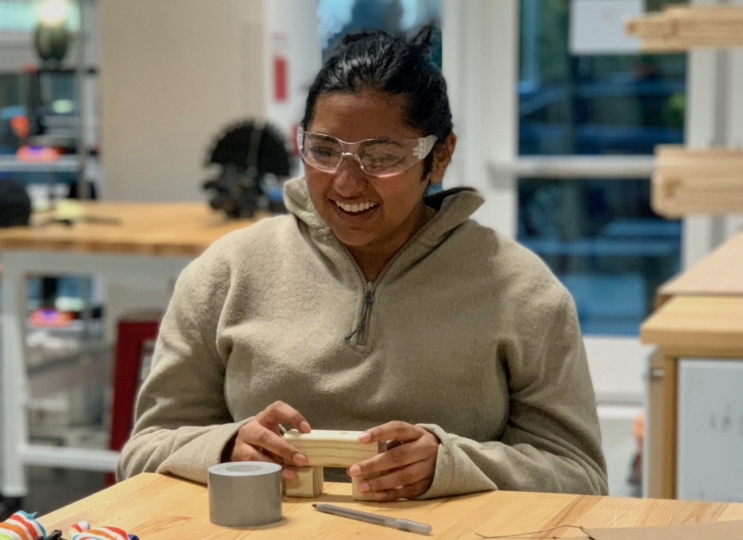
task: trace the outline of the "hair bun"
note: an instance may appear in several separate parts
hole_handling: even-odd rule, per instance
[[[413,38],[410,43],[415,46],[421,49],[425,56],[430,56],[432,48],[434,25],[430,23],[422,28]]]

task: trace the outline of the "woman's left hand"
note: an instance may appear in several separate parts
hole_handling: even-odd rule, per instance
[[[424,494],[430,487],[434,478],[439,442],[435,436],[423,428],[401,421],[395,421],[367,430],[358,440],[363,443],[380,443],[385,444],[389,441],[399,441],[400,445],[394,446],[390,445],[387,450],[369,459],[352,466],[348,471],[350,476],[363,478],[358,487],[360,492],[374,492],[376,501],[391,501],[401,498],[411,498]]]

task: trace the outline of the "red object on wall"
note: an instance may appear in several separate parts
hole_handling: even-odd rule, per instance
[[[283,56],[275,56],[273,61],[274,69],[274,100],[277,102],[286,102],[288,99],[288,61]]]

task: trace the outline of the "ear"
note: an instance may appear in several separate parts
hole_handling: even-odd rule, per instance
[[[442,145],[440,145],[434,149],[434,156],[433,165],[429,177],[429,182],[432,184],[438,184],[442,183],[446,171],[450,163],[456,146],[457,140],[456,136],[452,131]]]

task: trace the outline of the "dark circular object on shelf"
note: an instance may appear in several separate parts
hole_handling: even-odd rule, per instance
[[[285,140],[278,129],[268,124],[249,120],[245,120],[230,125],[215,141],[207,154],[205,166],[216,164],[221,167],[219,174],[203,183],[203,188],[213,194],[209,202],[212,208],[223,211],[230,217],[252,217],[258,209],[274,212],[286,211],[274,195],[281,181],[290,175],[290,157]]]

